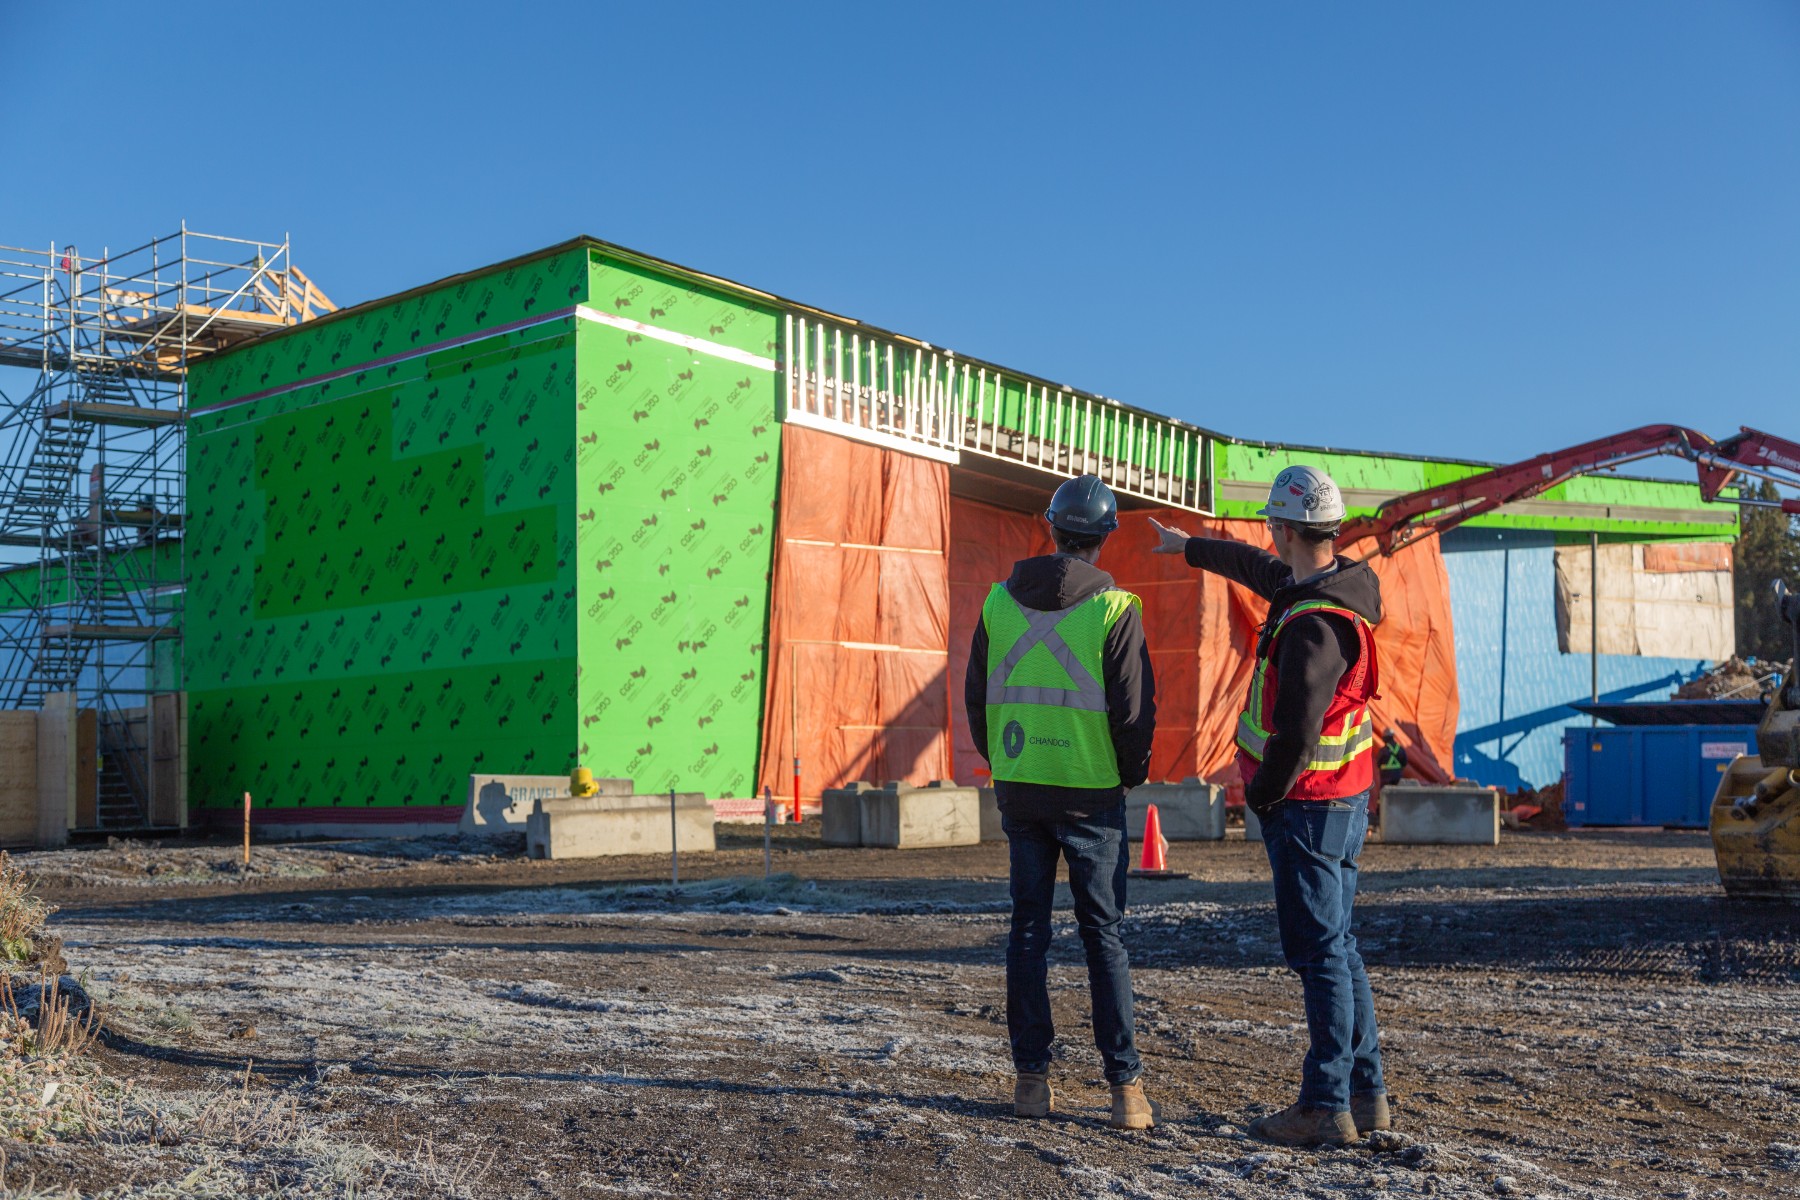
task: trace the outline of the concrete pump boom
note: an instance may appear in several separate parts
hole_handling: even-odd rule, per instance
[[[1454,482],[1402,495],[1386,501],[1373,514],[1344,522],[1340,545],[1373,537],[1379,554],[1388,555],[1423,536],[1441,533],[1505,505],[1529,499],[1571,478],[1659,455],[1678,456],[1696,464],[1703,499],[1714,502],[1740,472],[1793,488],[1800,488],[1800,444],[1746,427],[1720,442],[1694,430],[1674,425],[1649,425],[1485,471]],[[1786,500],[1737,502],[1779,506],[1784,512],[1800,514],[1800,500]]]

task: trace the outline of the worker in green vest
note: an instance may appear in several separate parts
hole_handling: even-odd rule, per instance
[[[1056,553],[1018,560],[1007,582],[993,585],[976,628],[965,683],[965,706],[974,743],[989,761],[1009,847],[1012,920],[1006,956],[1007,1018],[1015,1071],[1014,1112],[1021,1117],[1047,1117],[1055,1104],[1049,1076],[1054,1035],[1046,965],[1059,857],[1067,862],[1077,927],[1086,953],[1095,1042],[1112,1092],[1111,1126],[1123,1129],[1150,1128],[1157,1109],[1144,1095],[1135,1037],[1128,957],[1118,931],[1125,911],[1128,858],[1124,805],[1126,790],[1146,780],[1154,727],[1154,677],[1143,633],[1140,601],[1096,566],[1104,542],[1118,526],[1116,498],[1099,478],[1086,474],[1059,486],[1046,513]]]
[[[1389,727],[1384,730],[1382,748],[1378,754],[1377,767],[1381,784],[1384,788],[1400,782],[1409,761],[1407,750],[1399,743],[1395,729]]]

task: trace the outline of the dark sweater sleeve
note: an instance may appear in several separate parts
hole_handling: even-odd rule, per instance
[[[1259,811],[1285,798],[1313,756],[1322,728],[1323,720],[1341,678],[1359,654],[1355,632],[1343,618],[1324,614],[1306,614],[1292,620],[1278,641],[1274,666],[1279,684],[1272,718],[1273,730],[1265,748],[1263,761],[1245,792],[1246,804]]]
[[[1185,559],[1190,566],[1215,573],[1249,588],[1265,599],[1273,599],[1275,592],[1292,581],[1292,570],[1277,557],[1253,546],[1231,540],[1194,537],[1185,542]]]
[[[1144,783],[1148,775],[1155,724],[1155,678],[1138,608],[1134,604],[1111,626],[1103,650],[1103,670],[1110,727],[1121,783],[1127,789]]]
[[[964,689],[965,712],[972,739],[978,753],[986,760],[988,753],[986,690],[988,639],[984,621],[977,617],[969,661],[965,674]]]

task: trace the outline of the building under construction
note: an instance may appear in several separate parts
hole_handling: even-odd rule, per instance
[[[91,711],[101,730],[95,788],[134,740],[131,714],[185,697],[185,814],[234,813],[249,791],[258,823],[298,831],[439,828],[459,816],[472,773],[560,774],[573,767],[720,798],[789,792],[797,757],[805,794],[854,779],[980,778],[960,709],[960,681],[983,594],[1016,558],[1049,547],[1039,514],[1058,479],[1091,470],[1120,493],[1126,512],[1101,564],[1143,599],[1161,710],[1152,777],[1232,779],[1230,740],[1260,609],[1249,593],[1156,556],[1141,513],[1202,533],[1260,542],[1267,482],[1287,462],[1310,461],[1335,475],[1353,512],[1480,471],[1483,464],[1245,441],[586,238],[336,312],[275,244],[225,256],[203,287],[91,279],[94,263],[29,260],[43,301],[5,300],[0,323],[59,311],[57,330],[0,328],[6,363],[36,370],[38,382],[13,409],[0,531],[23,555],[6,575],[6,706]],[[1695,485],[1599,475],[1576,479],[1377,561],[1389,599],[1380,719],[1402,731],[1421,776],[1542,785],[1561,775],[1560,733],[1578,699],[1656,695],[1731,651],[1731,505],[1703,505]],[[174,820],[175,809],[140,800],[82,810],[74,824]],[[135,750],[147,775],[170,757]]]

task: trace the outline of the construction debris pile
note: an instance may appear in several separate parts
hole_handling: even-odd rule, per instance
[[[1565,782],[1559,780],[1541,789],[1526,788],[1510,793],[1506,801],[1506,812],[1503,816],[1511,815],[1513,820],[1507,822],[1508,827],[1558,831],[1567,829],[1567,823],[1564,816]]]
[[[1756,699],[1772,687],[1777,676],[1785,679],[1792,671],[1792,663],[1773,663],[1759,662],[1753,665],[1738,657],[1734,656],[1719,663],[1710,671],[1680,686],[1672,697],[1679,700],[1702,699]]]

